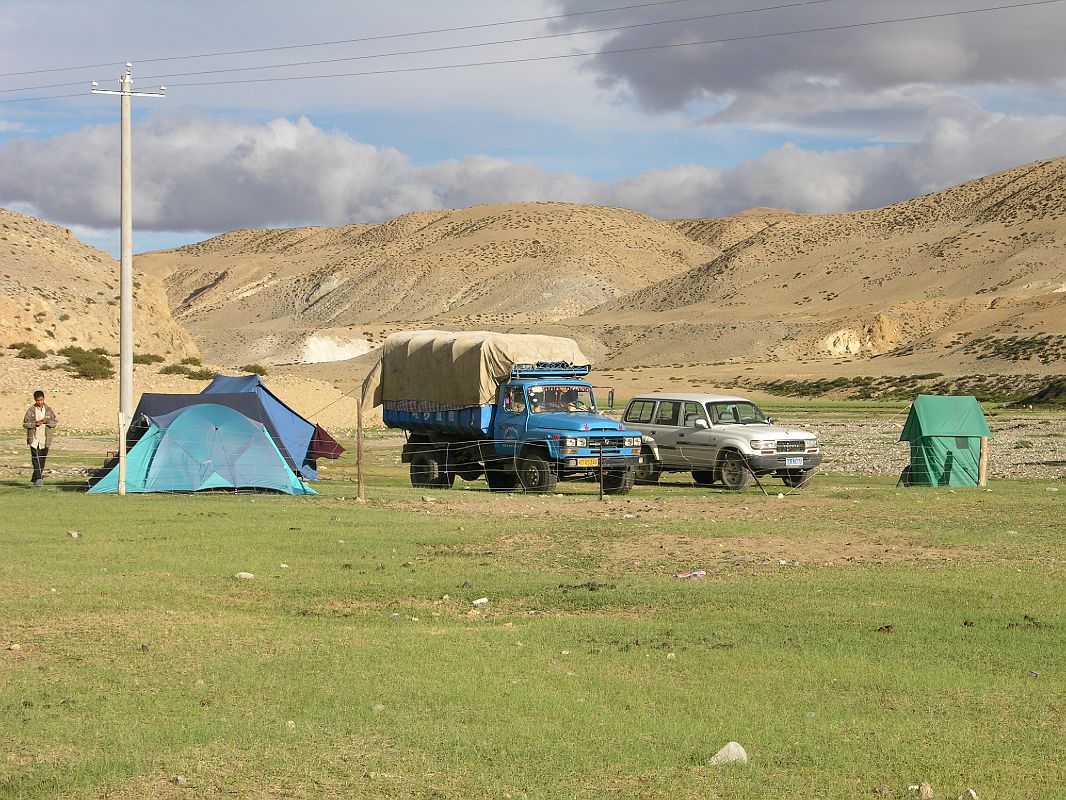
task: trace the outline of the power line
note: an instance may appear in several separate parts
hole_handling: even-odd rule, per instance
[[[368,76],[435,71],[473,67],[492,66],[592,57],[600,55],[623,54],[774,38],[823,32],[830,32],[876,26],[928,20],[1060,3],[1066,0],[1029,0],[1031,1],[984,8],[964,10],[822,27],[685,42],[552,55],[419,67],[398,68],[346,73],[339,73],[304,76],[282,76],[276,77],[178,83],[170,86],[175,87],[212,86]]]
[[[319,65],[382,58],[424,54],[528,42],[673,24],[786,9],[832,2],[837,0],[795,0],[788,3],[772,6],[700,15],[691,17],[652,21],[622,25],[483,42],[374,54],[242,67],[223,68],[190,72],[142,76],[141,80],[153,80],[250,71]],[[0,89],[0,94],[34,90],[59,88],[81,85],[80,81],[4,89]]]
[[[684,42],[551,55],[450,64],[300,76],[286,76],[238,79],[222,81],[202,81],[171,84],[171,88],[178,87],[214,86],[371,76],[448,70],[466,68],[540,62],[591,57],[602,55],[635,53],[678,48],[731,43],[825,32],[829,32],[960,16],[1062,3],[1066,0],[1028,0],[1030,1],[975,9],[970,9],[830,26]],[[51,98],[20,98],[0,101],[0,103],[26,102],[79,95],[64,95]]]
[[[155,63],[164,61],[185,60],[278,51],[284,50],[330,46],[444,33],[448,33],[545,21],[667,5],[672,5],[693,0],[654,0],[656,1],[594,10],[573,12],[530,18],[525,18],[444,28],[424,30],[329,41],[295,44],[227,51],[130,60],[136,63]],[[24,75],[90,69],[97,69],[109,66],[120,66],[117,62],[1,73],[0,78]]]

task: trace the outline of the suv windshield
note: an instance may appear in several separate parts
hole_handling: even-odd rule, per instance
[[[763,412],[752,403],[747,401],[734,401],[730,402],[707,402],[707,409],[713,424],[743,424],[766,423],[767,419]]]

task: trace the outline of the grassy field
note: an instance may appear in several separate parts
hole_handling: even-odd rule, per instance
[[[391,455],[371,458],[369,502],[358,505],[346,470],[319,484],[323,496],[87,496],[62,484],[36,491],[10,480],[0,487],[0,798],[337,797],[606,797],[795,798],[915,797],[907,786],[925,781],[950,800],[972,786],[983,800],[1061,797],[1066,781],[1066,617],[1062,496],[1050,482],[994,482],[989,490],[899,490],[887,479],[820,478],[809,490],[784,497],[702,491],[679,482],[600,503],[591,485],[572,484],[556,497],[494,496],[479,487],[432,493],[410,489]],[[745,745],[751,760],[746,766],[708,767],[707,760],[730,739]],[[675,572],[705,568],[705,579],[677,579]]]

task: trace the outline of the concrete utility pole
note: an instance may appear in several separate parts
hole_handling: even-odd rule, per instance
[[[165,86],[160,86],[159,92],[133,92],[132,87],[132,64],[126,63],[125,73],[119,78],[119,91],[99,89],[96,80],[91,83],[91,93],[120,95],[120,338],[119,349],[120,365],[118,425],[119,429],[119,471],[118,494],[125,495],[126,436],[133,410],[133,285],[132,252],[132,154],[131,131],[131,96],[165,97]]]

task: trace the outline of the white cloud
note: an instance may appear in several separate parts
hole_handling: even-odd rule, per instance
[[[410,211],[457,207],[493,202],[548,200],[596,203],[636,208],[664,218],[725,215],[755,205],[824,213],[884,205],[1025,162],[1066,154],[1066,116],[1018,117],[970,110],[961,120],[941,120],[916,144],[868,146],[820,152],[788,144],[724,170],[696,164],[643,172],[610,184],[478,154],[418,167],[396,149],[367,145],[342,132],[321,130],[305,118],[257,124],[207,117],[156,117],[134,128],[135,223],[143,231],[222,231],[242,227],[382,221]],[[47,140],[22,138],[0,144],[0,204],[26,208],[62,224],[100,229],[117,224],[117,132],[114,126],[92,126]]]

